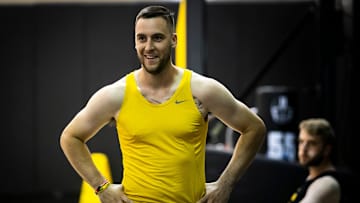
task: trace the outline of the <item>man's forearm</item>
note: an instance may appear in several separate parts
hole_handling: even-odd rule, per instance
[[[239,179],[240,179],[249,167],[260,148],[263,142],[265,135],[265,130],[262,126],[258,131],[252,131],[254,132],[249,131],[248,133],[243,133],[239,138],[234,149],[233,154],[227,166],[221,175],[218,180],[218,184],[230,188],[234,188]]]
[[[91,154],[85,143],[78,139],[68,136],[62,136],[61,141],[61,147],[64,153],[71,165],[83,180],[84,180],[95,189],[101,184],[103,183],[105,179],[102,175],[97,169],[91,157]]]

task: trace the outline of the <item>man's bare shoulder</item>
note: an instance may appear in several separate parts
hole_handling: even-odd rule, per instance
[[[193,93],[195,96],[197,95],[201,97],[200,95],[210,93],[214,90],[213,88],[220,84],[214,79],[210,77],[202,75],[193,71],[192,74],[191,82],[191,86]]]
[[[334,176],[327,175],[319,178],[313,183],[315,187],[316,186],[321,188],[325,188],[323,187],[333,190],[338,190],[340,189],[340,185],[336,178],[332,177]]]
[[[214,80],[214,79],[208,76],[203,75],[194,71],[190,71],[192,72],[192,82],[202,82],[200,83],[205,82],[210,80]]]
[[[113,99],[119,102],[123,102],[122,101],[124,95],[126,84],[126,75],[118,80],[110,84],[103,87],[103,91],[106,91],[108,96],[109,96],[109,99]]]
[[[126,76],[123,77],[116,81],[106,86],[108,86],[108,88],[113,89],[119,89],[124,90],[126,85]]]
[[[126,77],[124,77],[120,79],[101,88],[96,92],[94,94],[90,99],[89,103],[95,103],[101,106],[116,107],[118,108],[121,104],[123,99],[126,83]]]

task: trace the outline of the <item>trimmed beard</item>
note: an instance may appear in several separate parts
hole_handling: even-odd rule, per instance
[[[321,153],[320,153],[316,156],[314,157],[306,163],[303,165],[307,167],[315,166],[319,166],[323,161],[325,157],[324,156],[324,150],[322,150]]]
[[[160,62],[158,66],[154,69],[152,70],[147,68],[145,64],[144,63],[143,61],[142,65],[147,72],[151,74],[156,75],[160,73],[165,69],[167,64],[168,64],[171,59],[171,54],[172,54],[171,50],[172,48],[170,47],[166,55],[165,55],[163,60],[160,60]],[[139,58],[140,60],[140,57]]]

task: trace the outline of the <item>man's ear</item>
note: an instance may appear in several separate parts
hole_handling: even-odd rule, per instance
[[[331,150],[332,152],[333,146],[329,144],[325,146],[325,153],[327,157],[328,155],[328,158],[331,154]]]
[[[172,43],[171,41],[172,48],[175,48],[177,44],[177,35],[178,34],[174,33],[172,35]]]

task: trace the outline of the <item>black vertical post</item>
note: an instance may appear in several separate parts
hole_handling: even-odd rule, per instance
[[[360,5],[360,0],[353,0],[353,33],[354,43],[351,48],[352,54],[352,60],[353,64],[352,69],[350,80],[350,106],[351,110],[348,114],[350,118],[346,126],[350,128],[349,133],[349,142],[348,142],[351,147],[349,147],[347,155],[352,158],[347,158],[349,163],[353,169],[355,174],[357,174],[357,180],[360,180],[360,169],[359,164],[360,159],[358,155],[359,151],[359,145],[357,141],[358,140],[358,124],[357,119],[351,119],[351,115],[356,115],[356,112],[359,112],[360,103],[359,98],[357,95],[359,83],[359,75],[357,70],[360,66],[359,59],[360,61],[360,51],[359,49],[360,45],[359,41],[360,35],[360,11],[359,13]]]
[[[187,0],[187,64],[188,68],[202,74],[205,70],[204,50],[205,38],[205,33],[204,29],[205,25],[204,21],[205,17],[205,0]]]
[[[320,70],[321,70],[320,74],[322,90],[322,98],[323,98],[321,111],[324,117],[330,120],[330,122],[335,123],[335,101],[336,96],[335,92],[336,88],[336,67],[336,50],[337,44],[335,32],[336,32],[336,21],[335,0],[320,0],[320,20]]]

